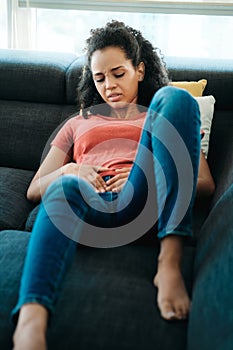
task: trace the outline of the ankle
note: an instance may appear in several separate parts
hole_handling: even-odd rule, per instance
[[[42,305],[34,303],[29,303],[31,304],[27,304],[23,305],[20,311],[17,327],[24,327],[29,326],[40,329],[40,330],[45,332],[47,327],[48,313],[47,309],[42,306]]]
[[[158,258],[158,270],[163,268],[176,269],[180,270],[181,268],[181,260],[182,260],[180,256],[175,255],[171,254],[172,255],[159,255]]]
[[[163,266],[180,268],[182,260],[183,250],[183,241],[181,237],[173,235],[168,235],[168,236],[164,238],[161,242],[161,246],[160,251],[158,258],[158,266]]]

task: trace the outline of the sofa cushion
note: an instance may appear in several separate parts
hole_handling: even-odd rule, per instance
[[[14,328],[13,323],[10,318],[10,313],[16,302],[20,281],[20,276],[22,272],[24,260],[30,235],[28,232],[11,230],[7,231],[0,231],[0,298],[1,302],[0,313],[0,349],[12,349],[12,335]]]
[[[207,83],[207,81],[206,79],[202,79],[198,81],[175,81],[171,82],[171,85],[176,87],[184,89],[190,92],[194,97],[198,97],[202,96]]]
[[[199,105],[201,121],[201,128],[204,132],[204,136],[201,141],[201,148],[206,158],[207,158],[208,154],[209,146],[209,141],[212,123],[213,116],[214,114],[214,110],[215,98],[211,95],[207,96],[197,97],[195,97]]]
[[[34,102],[55,103],[61,104],[66,102],[65,95],[66,72],[71,63],[76,59],[76,54],[61,53],[43,52],[23,50],[0,50],[0,99]]]
[[[156,268],[157,246],[150,247],[146,246],[136,246],[132,244],[116,248],[102,249],[78,246],[76,255],[64,281],[54,317],[52,318],[48,332],[48,348],[57,350],[72,349],[81,349],[112,350],[155,349],[166,350],[170,349],[181,350],[186,350],[186,338],[187,322],[175,322],[169,323],[161,318],[156,305],[156,297],[157,291],[152,282]],[[12,325],[10,319],[10,313],[16,302],[23,262],[30,233],[18,231],[1,231],[0,236],[1,277],[0,284],[0,300],[4,300],[4,307],[0,308],[0,329],[5,331],[0,333],[0,349],[13,348],[8,345],[11,338]],[[183,272],[189,289],[192,276],[193,248],[185,248],[184,263],[184,268]]]
[[[0,101],[0,117],[1,121],[0,126],[0,166],[10,167],[35,170],[39,167],[43,150],[52,133],[66,118],[78,110],[75,105],[71,106],[36,103],[13,101]]]
[[[83,68],[86,62],[86,58],[85,55],[79,57],[71,64],[66,73],[66,100],[68,104],[76,104],[77,102],[77,93],[76,95],[77,86],[80,80],[82,73]],[[80,107],[79,105],[78,108]]]
[[[233,182],[233,120],[233,111],[215,111],[211,129],[209,146],[208,161],[212,173],[214,177],[215,182],[217,186],[213,199],[212,206],[214,205],[226,190]]]
[[[39,210],[40,205],[39,204],[35,206],[30,213],[25,224],[25,230],[31,232],[37,215]]]
[[[32,171],[17,169],[0,167],[0,199],[1,197],[0,206],[0,230],[12,228],[16,229],[21,228],[24,226],[26,219],[33,206],[26,198],[26,192],[29,184],[34,174]]]

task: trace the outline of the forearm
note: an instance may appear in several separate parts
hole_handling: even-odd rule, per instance
[[[78,164],[71,162],[69,162],[48,173],[43,175],[39,170],[29,186],[27,193],[27,198],[32,201],[39,201],[44,194],[49,185],[56,180],[59,176],[66,175],[70,174],[84,179],[92,185],[99,192],[105,192],[106,188],[106,184],[102,177],[97,173],[103,171],[109,170],[108,168],[100,166],[96,166],[85,164]]]
[[[42,176],[38,176],[37,178],[33,179],[27,191],[27,197],[30,201],[37,202],[39,201],[44,194],[49,185],[54,182],[57,178],[63,174],[63,167],[61,167],[46,175]]]

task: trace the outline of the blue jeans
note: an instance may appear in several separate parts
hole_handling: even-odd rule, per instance
[[[34,227],[31,235],[22,276],[18,302],[11,314],[16,319],[22,304],[33,302],[43,304],[51,314],[55,306],[66,270],[76,250],[77,243],[98,247],[113,247],[129,243],[140,237],[156,224],[160,240],[170,234],[185,236],[192,236],[192,210],[195,194],[198,171],[200,150],[200,120],[198,104],[187,91],[171,87],[163,87],[155,95],[148,110],[135,161],[127,181],[120,193],[107,192],[98,194],[87,182],[72,175],[66,175],[58,178],[54,183],[50,185],[43,197]]]

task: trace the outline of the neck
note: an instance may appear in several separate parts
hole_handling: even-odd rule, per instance
[[[111,112],[111,117],[115,118],[124,119],[128,119],[133,117],[139,113],[139,111],[136,104],[130,104],[126,107],[117,109],[112,109]]]

